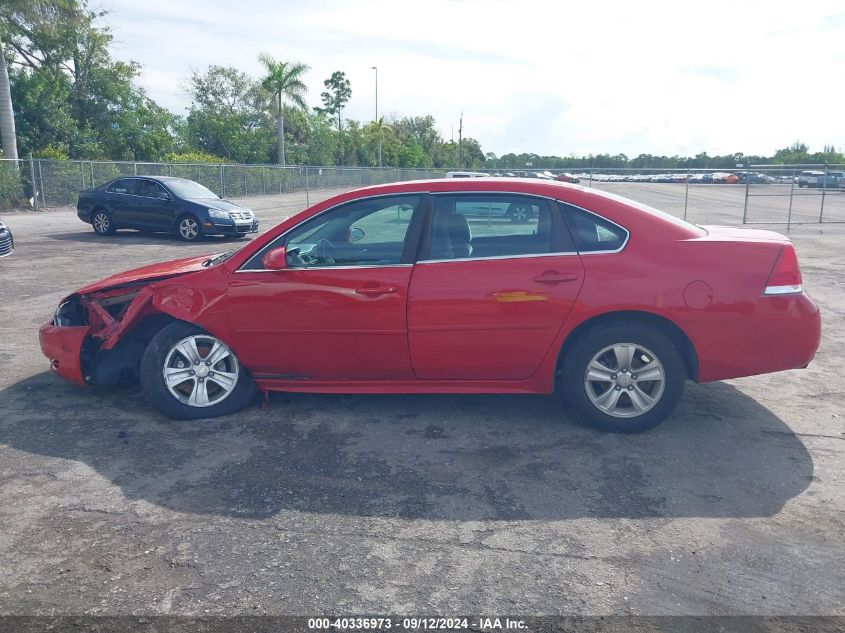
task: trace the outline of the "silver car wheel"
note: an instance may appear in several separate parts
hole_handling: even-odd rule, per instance
[[[187,240],[194,240],[199,234],[199,225],[195,219],[188,217],[182,220],[179,225],[179,231],[182,237]]]
[[[106,213],[100,212],[95,215],[93,221],[94,228],[96,232],[100,233],[104,233],[108,232],[110,225],[110,221],[109,217]]]
[[[232,393],[237,385],[239,376],[239,365],[235,356],[225,344],[212,336],[204,334],[198,334],[184,338],[172,346],[165,358],[163,370],[163,378],[170,393],[181,403],[193,407],[206,407],[220,403]]]
[[[654,408],[662,397],[665,387],[665,370],[659,358],[647,348],[634,343],[618,343],[606,347],[593,356],[585,369],[584,384],[588,397],[593,405],[605,414],[619,418],[634,418],[640,416]]]

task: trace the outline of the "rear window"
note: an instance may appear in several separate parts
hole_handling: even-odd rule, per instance
[[[707,231],[699,226],[668,213],[629,198],[598,190],[592,190],[591,193],[610,199],[617,201],[653,216],[660,218],[670,223],[688,230],[693,234],[699,236],[707,235]]]

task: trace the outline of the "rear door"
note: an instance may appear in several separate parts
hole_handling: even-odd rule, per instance
[[[422,247],[423,255],[415,267],[408,298],[408,331],[411,359],[415,375],[422,379],[440,380],[489,379],[516,380],[530,378],[547,354],[581,289],[585,271],[556,205],[544,199],[513,194],[436,194],[429,228]],[[521,212],[513,219],[516,208]]]
[[[122,178],[113,182],[106,190],[106,199],[112,219],[117,227],[128,227],[133,225],[132,217],[135,208],[139,203],[136,193],[136,187],[137,181],[133,178]]]

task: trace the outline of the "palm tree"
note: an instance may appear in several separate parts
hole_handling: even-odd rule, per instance
[[[39,16],[50,18],[66,18],[78,10],[77,0],[5,0],[0,11],[0,136],[5,158],[18,159],[14,116],[11,97],[10,83],[2,38],[4,32],[3,28],[19,20],[28,20]]]
[[[273,95],[277,111],[277,161],[280,165],[285,166],[283,101],[287,101],[296,107],[303,109],[308,109],[304,99],[307,88],[301,78],[311,68],[307,65],[299,62],[278,62],[266,53],[261,53],[258,58],[268,72],[261,83],[264,88]]]

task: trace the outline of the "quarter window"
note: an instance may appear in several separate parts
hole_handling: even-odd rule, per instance
[[[588,212],[568,205],[563,205],[566,209],[572,235],[579,252],[598,252],[619,250],[624,244],[628,234],[625,229],[607,220]]]

